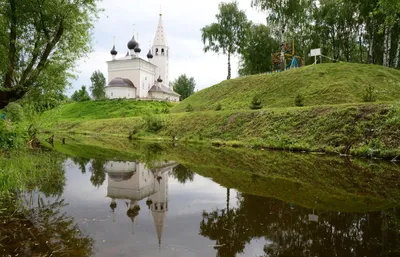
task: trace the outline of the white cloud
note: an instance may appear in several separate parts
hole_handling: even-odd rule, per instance
[[[73,88],[69,90],[69,94],[83,85],[89,86],[92,72],[99,69],[107,76],[106,61],[110,60],[109,52],[112,48],[113,36],[115,36],[118,56],[125,56],[127,49],[126,44],[132,36],[133,24],[135,24],[135,31],[139,33],[139,41],[141,45],[143,57],[147,52],[149,44],[153,39],[159,17],[160,5],[162,5],[163,20],[170,49],[170,76],[171,80],[184,73],[195,78],[197,85],[197,89],[202,89],[213,85],[225,79],[227,75],[227,56],[217,55],[213,53],[204,53],[200,29],[205,26],[215,21],[215,16],[218,11],[219,1],[211,0],[196,1],[178,0],[161,1],[157,0],[103,0],[100,5],[104,10],[96,24],[93,33],[93,44],[94,52],[89,54],[87,58],[80,60],[77,69],[79,78],[72,82]],[[265,22],[265,15],[250,7],[251,0],[241,0],[239,4],[240,8],[246,11],[249,19],[259,23]],[[232,60],[232,70],[233,76],[237,76],[237,64],[238,60],[235,56]]]

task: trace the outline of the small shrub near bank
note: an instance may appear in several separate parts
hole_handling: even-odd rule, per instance
[[[216,107],[215,110],[218,111],[222,110],[222,106],[220,102]]]
[[[0,151],[3,150],[7,150],[16,149],[22,146],[25,138],[24,133],[16,127],[12,127],[8,125],[4,121],[0,120]]]
[[[165,125],[165,121],[163,117],[158,115],[148,115],[144,117],[143,116],[145,126],[148,132],[152,132],[155,133],[162,129]]]
[[[371,85],[369,85],[366,89],[366,91],[363,97],[363,101],[366,102],[375,102],[376,100],[376,95],[375,88]]]
[[[193,112],[194,110],[192,106],[190,105],[192,104],[188,104],[185,109],[186,112]]]
[[[263,108],[262,107],[261,101],[259,97],[258,96],[254,96],[251,102],[250,108],[254,110],[259,109]]]
[[[298,93],[295,98],[295,105],[299,107],[305,106],[304,105],[304,98],[302,94]]]
[[[23,120],[24,118],[24,112],[22,107],[18,103],[12,102],[11,104],[10,102],[4,110],[6,115],[7,120],[9,120],[13,122],[19,122]]]

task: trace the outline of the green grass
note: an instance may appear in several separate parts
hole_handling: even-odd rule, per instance
[[[63,105],[53,110],[47,112],[43,115],[42,120],[54,121],[55,120],[71,120],[73,121],[82,120],[106,119],[131,117],[154,113],[152,114],[162,113],[170,108],[173,104],[164,102],[143,101],[123,100],[104,100],[102,101],[93,101],[79,102]]]
[[[329,105],[363,102],[363,96],[366,92],[367,87],[371,85],[375,88],[377,100],[381,102],[396,101],[400,98],[400,71],[381,66],[344,63],[337,63],[335,64],[326,64],[310,66],[279,73],[248,76],[224,81],[218,84],[200,91],[175,106],[170,110],[173,112],[184,112],[186,107],[190,104],[195,111],[214,110],[220,103],[223,110],[228,110],[249,109],[251,101],[255,95],[259,96],[262,103],[263,108],[288,107],[294,107],[296,95],[299,93],[304,97],[304,106]]]
[[[26,150],[26,151],[11,152],[0,154],[0,195],[6,193],[16,193],[22,191],[32,190],[36,188],[47,195],[53,195],[57,194],[59,190],[62,190],[65,180],[62,164],[63,158],[59,153],[48,151],[34,150],[30,151]]]

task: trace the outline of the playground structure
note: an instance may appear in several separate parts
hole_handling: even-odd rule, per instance
[[[274,53],[272,58],[273,72],[277,72],[287,70],[304,66],[305,62],[303,58],[302,57],[295,54],[295,49],[294,40],[293,40],[291,45],[288,44],[290,43],[284,43],[282,47],[283,48],[282,50],[284,54],[283,63],[281,56],[282,52]]]

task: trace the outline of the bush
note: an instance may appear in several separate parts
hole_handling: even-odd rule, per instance
[[[255,109],[261,109],[262,107],[261,101],[258,96],[254,96],[251,102],[250,108],[254,110]]]
[[[156,133],[157,132],[162,129],[165,125],[165,122],[163,118],[157,115],[148,115],[144,117],[143,117],[145,125],[147,129],[147,131]]]
[[[186,112],[193,112],[194,110],[192,106],[190,105],[192,104],[188,104],[185,109]]]
[[[218,105],[217,105],[215,110],[218,111],[222,110],[222,106],[220,102]]]
[[[169,114],[170,112],[169,108],[167,107],[165,107],[162,111],[163,114]]]
[[[366,102],[374,102],[376,101],[376,97],[375,88],[371,85],[370,85],[366,88],[366,92],[363,97],[363,101]]]
[[[295,101],[295,105],[299,107],[300,107],[304,106],[304,98],[299,92],[296,96]]]
[[[12,102],[11,104],[10,102],[4,110],[6,115],[6,119],[7,119],[13,122],[17,122],[15,123],[22,121],[24,118],[24,113],[23,109],[18,103]]]
[[[17,148],[22,144],[22,140],[24,139],[23,135],[13,128],[12,127],[8,127],[4,121],[0,121],[0,150],[9,150]]]

